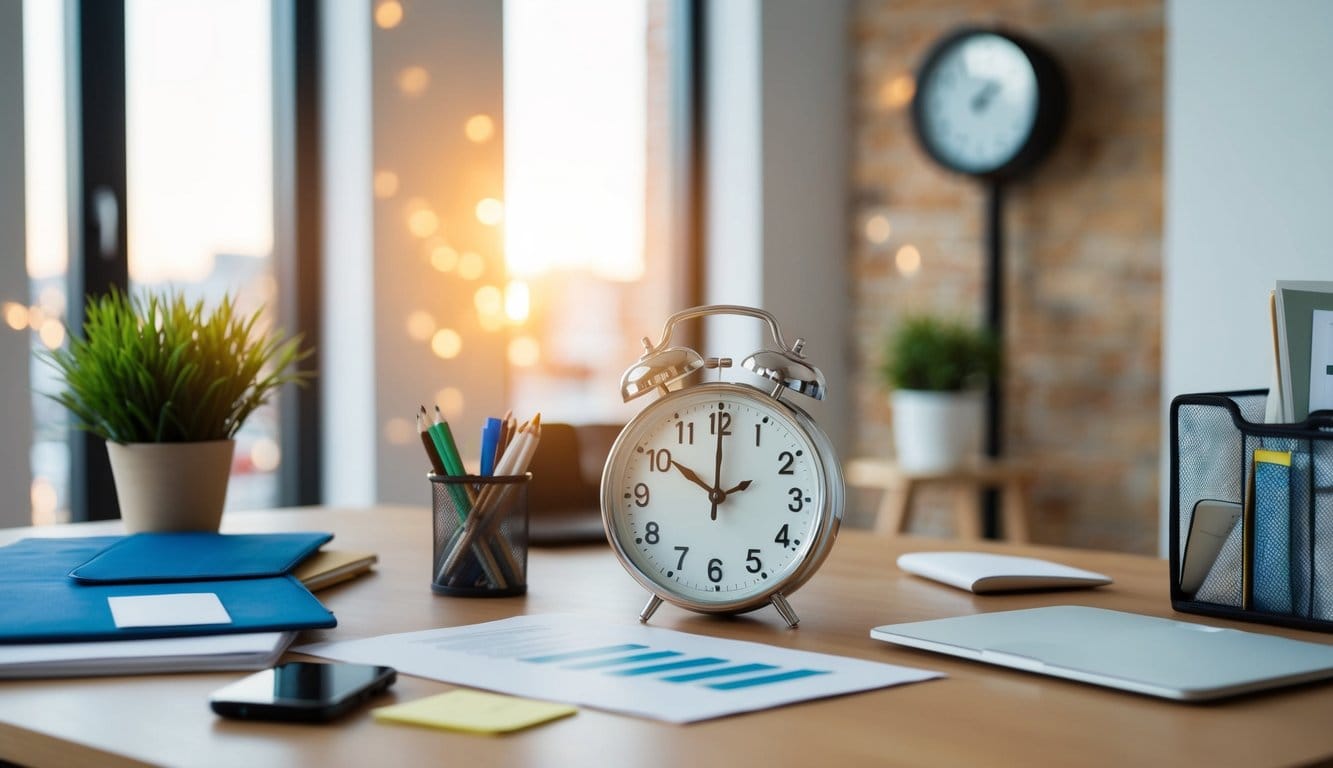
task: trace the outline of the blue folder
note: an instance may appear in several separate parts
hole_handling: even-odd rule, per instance
[[[331,538],[331,533],[224,534],[201,532],[174,532],[170,533],[138,533],[114,542],[69,572],[70,578],[87,583],[166,582],[279,576],[287,573]]]
[[[92,641],[325,628],[336,626],[335,617],[293,576],[151,583],[82,584],[68,577],[69,572],[123,537],[91,537],[70,539],[25,539],[0,549],[0,643]],[[186,593],[215,593],[232,620],[227,624],[185,625],[116,628],[107,598]]]

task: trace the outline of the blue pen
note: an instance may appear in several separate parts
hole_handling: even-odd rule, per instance
[[[482,430],[481,451],[481,476],[489,476],[493,474],[496,456],[496,451],[502,427],[500,419],[491,417],[486,422]]]

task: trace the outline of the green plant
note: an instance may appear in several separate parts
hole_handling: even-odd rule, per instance
[[[206,314],[202,300],[191,304],[175,291],[132,298],[115,289],[108,295],[87,300],[82,338],[72,334],[68,347],[45,352],[41,357],[57,371],[67,388],[51,398],[65,406],[73,415],[76,427],[117,443],[206,441],[232,438],[252,412],[270,399],[281,385],[291,382],[301,383],[310,374],[288,370],[311,353],[300,349],[300,336],[282,341],[277,334],[257,333],[258,311],[248,316],[238,316],[233,300],[225,295],[217,309]]]
[[[958,322],[925,315],[907,317],[888,335],[884,349],[885,354],[881,372],[885,384],[891,389],[938,391],[956,391],[983,385],[989,378],[997,374],[999,366],[999,349],[992,334]]]

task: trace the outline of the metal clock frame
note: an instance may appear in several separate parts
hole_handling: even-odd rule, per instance
[[[629,421],[613,444],[603,471],[601,486],[601,509],[607,538],[622,565],[636,581],[653,595],[638,616],[641,622],[647,622],[663,601],[700,613],[717,614],[745,613],[772,604],[790,627],[796,627],[800,620],[786,598],[812,577],[830,553],[843,517],[845,489],[841,469],[830,439],[802,408],[781,398],[788,389],[822,400],[826,390],[821,373],[803,361],[803,338],[788,346],[774,317],[764,310],[735,305],[708,305],[678,312],[668,319],[658,345],[643,338],[645,352],[622,380],[622,397],[627,401],[654,391],[664,394]],[[619,493],[617,477],[623,474],[633,442],[643,431],[640,427],[654,423],[679,399],[710,391],[723,398],[749,398],[762,405],[781,410],[811,442],[816,473],[823,487],[822,502],[799,564],[763,591],[736,600],[702,601],[683,595],[638,567],[617,536]],[[776,350],[766,348],[746,357],[742,366],[775,383],[771,392],[740,382],[703,382],[671,391],[670,386],[706,366],[703,358],[690,348],[669,346],[674,325],[685,320],[723,314],[748,316],[766,321]],[[729,367],[730,360],[711,361],[712,366]]]

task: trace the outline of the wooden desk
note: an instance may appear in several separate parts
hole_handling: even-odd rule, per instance
[[[868,639],[872,625],[1071,602],[1170,617],[1165,562],[1138,556],[977,543],[970,548],[1044,556],[1110,574],[1117,583],[1094,591],[979,597],[902,574],[893,563],[902,551],[959,547],[959,542],[877,536],[845,531],[821,572],[791,599],[804,622],[791,632],[771,609],[734,619],[708,618],[664,606],[652,621],[657,626],[945,671],[948,679],[812,702],[683,727],[584,709],[574,717],[502,738],[375,724],[365,709],[332,726],[234,722],[216,718],[208,708],[207,694],[241,674],[220,673],[0,682],[0,758],[35,766],[168,764],[185,766],[504,765],[744,766],[825,765],[1107,765],[1184,764],[1215,766],[1307,763],[1332,756],[1333,683],[1202,705],[1185,705],[887,645]],[[532,552],[528,596],[491,600],[438,597],[430,593],[431,521],[426,508],[383,507],[372,510],[293,510],[228,515],[224,531],[329,530],[342,548],[375,550],[380,556],[377,572],[319,593],[341,624],[303,639],[351,638],[492,620],[526,612],[570,612],[599,617],[634,617],[646,598],[604,546]],[[450,688],[443,683],[403,675],[384,702],[411,700]],[[71,535],[115,530],[106,523],[0,532],[0,543],[32,534]],[[1195,621],[1330,642],[1327,636],[1182,616]]]

